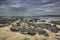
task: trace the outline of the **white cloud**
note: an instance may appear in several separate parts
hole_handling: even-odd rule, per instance
[[[48,7],[56,5],[53,3],[51,4],[42,5],[42,7]]]
[[[43,2],[49,2],[46,0],[42,0],[44,1],[40,1]]]
[[[10,7],[20,8],[19,7],[21,6],[19,5],[10,5]]]
[[[46,12],[52,12],[54,10],[43,10]]]

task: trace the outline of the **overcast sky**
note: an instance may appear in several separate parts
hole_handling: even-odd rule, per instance
[[[0,0],[0,16],[31,16],[44,15],[60,15],[60,0]]]

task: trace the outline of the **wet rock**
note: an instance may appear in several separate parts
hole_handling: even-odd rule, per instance
[[[33,20],[29,20],[29,22],[33,22]]]
[[[51,30],[52,32],[57,33],[58,32],[55,27],[52,27]]]
[[[55,25],[54,23],[53,27],[57,27],[56,23]]]
[[[21,26],[20,23],[16,23],[17,26]]]
[[[51,21],[50,23],[56,24],[60,25],[60,21]]]
[[[41,24],[37,26],[40,27],[40,28],[49,30],[55,33],[58,33],[56,32],[60,31],[60,29],[55,25],[52,26],[51,24]]]
[[[41,20],[41,22],[46,22],[46,20]]]
[[[46,31],[42,29],[38,29],[37,31],[40,36],[41,34],[46,36],[50,36],[49,35]]]
[[[23,34],[27,34],[27,28],[20,28],[19,32]]]
[[[60,28],[56,27],[55,27],[57,31],[60,31]]]
[[[20,30],[20,26],[13,26],[9,29],[12,31],[19,31]]]
[[[39,27],[43,29],[50,29],[51,27],[51,25],[49,24],[38,24]]]
[[[27,30],[27,34],[31,35],[35,35],[36,34],[36,30],[32,28],[28,28]]]
[[[35,28],[38,28],[38,25],[36,24],[32,26]]]
[[[22,27],[24,28],[20,28],[19,32],[23,34],[35,35],[36,33],[35,29],[32,27]]]
[[[51,31],[55,33],[58,33],[59,30],[60,32],[60,28],[59,28],[55,25],[51,27]]]

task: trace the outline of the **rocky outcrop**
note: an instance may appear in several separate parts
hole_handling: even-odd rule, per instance
[[[56,25],[46,24],[48,23],[44,23],[40,24],[42,23],[36,24],[28,22],[26,23],[25,21],[23,22],[19,23],[21,22],[14,24],[16,25],[11,25],[13,26],[9,29],[12,31],[16,31],[19,32],[23,34],[36,35],[37,32],[39,35],[49,36],[49,35],[46,30],[42,30],[45,29],[46,29],[55,33],[58,33],[56,32],[60,31],[60,30]]]
[[[45,36],[49,36],[49,35],[45,30],[41,29],[37,29],[38,34],[41,35],[41,34]]]

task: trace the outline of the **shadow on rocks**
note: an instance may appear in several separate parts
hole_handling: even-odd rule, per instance
[[[46,31],[42,29],[38,29],[37,31],[40,36],[41,34],[45,36],[49,36],[49,35]]]

